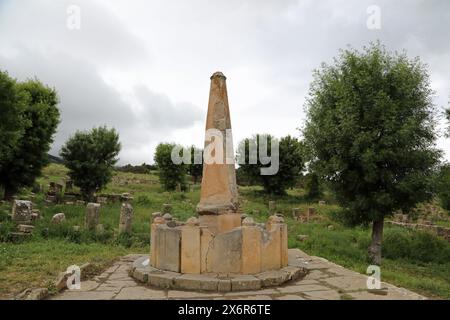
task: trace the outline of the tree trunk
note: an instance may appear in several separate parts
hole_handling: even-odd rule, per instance
[[[369,257],[372,265],[381,265],[381,258],[382,244],[383,230],[384,222],[384,218],[381,218],[373,221],[372,232],[372,240],[368,250]]]

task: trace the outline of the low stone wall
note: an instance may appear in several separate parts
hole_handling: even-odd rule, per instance
[[[436,225],[423,224],[413,223],[400,222],[392,221],[385,221],[390,224],[408,228],[413,229],[423,230],[431,232],[446,239],[448,241],[450,241],[450,228],[445,227]]]

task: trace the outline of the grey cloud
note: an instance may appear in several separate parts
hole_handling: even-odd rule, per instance
[[[101,66],[105,67],[112,66],[116,68],[132,65],[148,58],[150,54],[142,43],[112,11],[97,1],[81,0],[64,0],[60,1],[44,0],[36,1],[32,0],[16,1],[9,0],[3,3],[0,12],[0,37],[3,43],[9,43],[15,47],[35,50],[43,52],[44,54],[62,51],[73,57],[80,58],[94,62],[97,68]],[[77,5],[81,10],[81,30],[70,30],[67,26],[68,15],[67,8],[71,5]]]
[[[190,126],[197,121],[203,120],[203,114],[199,109],[189,102],[173,103],[166,95],[154,93],[144,86],[137,86],[135,89],[135,94],[142,108],[142,116],[149,128],[159,129],[169,127],[175,127],[179,129],[185,128]]]
[[[59,90],[62,100],[63,119],[54,149],[72,130],[105,123],[117,127],[123,140],[122,162],[151,162],[153,147],[160,141],[183,139],[202,140],[200,129],[206,111],[209,75],[219,69],[227,75],[235,141],[257,132],[268,132],[275,135],[296,134],[304,116],[302,105],[308,92],[313,70],[323,62],[330,62],[340,49],[349,45],[358,48],[379,38],[390,50],[407,50],[409,56],[420,56],[423,62],[428,63],[437,106],[447,106],[450,87],[448,76],[450,69],[450,43],[447,38],[450,27],[450,2],[446,0],[330,0],[274,1],[270,0],[224,1],[194,0],[188,2],[158,0],[110,1],[66,0],[60,1],[43,0],[39,1],[3,1],[0,5],[0,65],[18,77],[38,76]],[[82,10],[82,30],[74,32],[65,28],[66,18],[65,10],[68,4],[78,4]],[[365,26],[368,15],[366,10],[369,5],[378,5],[381,9],[381,30],[370,30]],[[439,145],[449,152],[448,144],[441,141]]]

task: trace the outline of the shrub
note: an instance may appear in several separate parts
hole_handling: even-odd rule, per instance
[[[384,241],[385,245],[383,251],[383,255],[388,258],[393,259],[403,258],[413,262],[426,263],[432,262],[437,263],[445,263],[450,261],[450,245],[446,240],[442,239],[437,236],[427,232],[421,231],[414,231],[397,228],[391,228],[386,230]]]

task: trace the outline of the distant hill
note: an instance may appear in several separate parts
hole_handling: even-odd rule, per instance
[[[63,164],[63,160],[59,157],[48,154],[48,158],[50,163]]]

